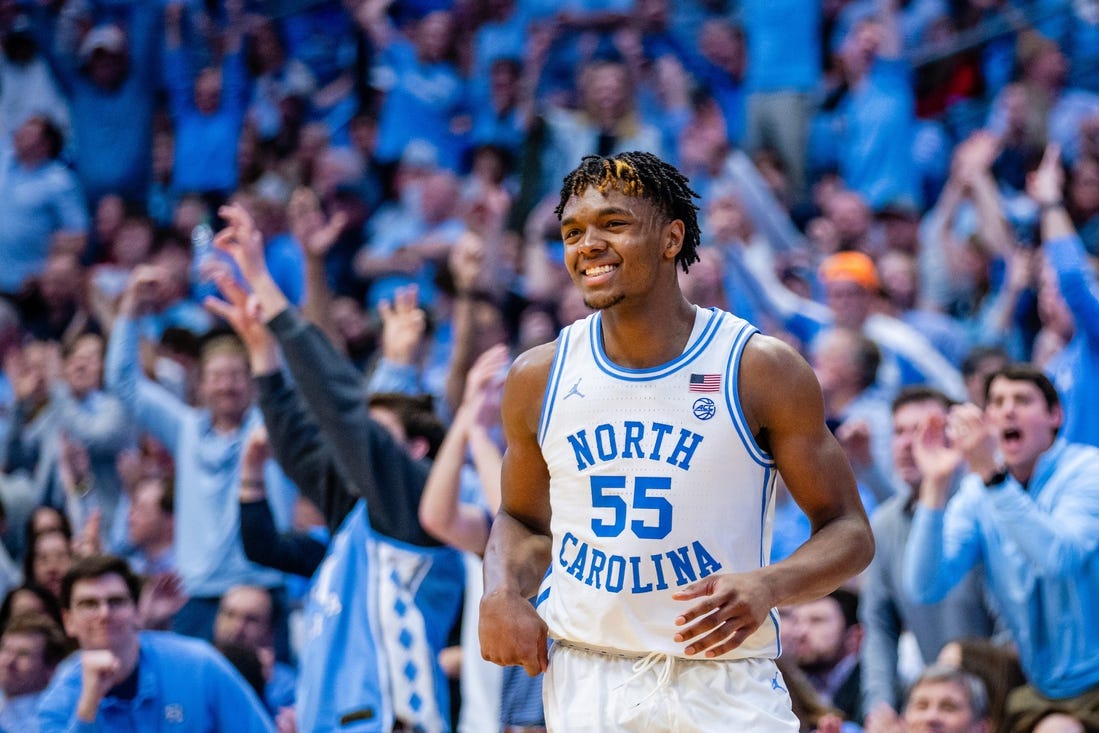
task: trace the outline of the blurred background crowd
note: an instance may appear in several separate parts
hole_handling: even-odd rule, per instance
[[[784,670],[807,729],[865,725],[873,733],[920,729],[915,721],[870,711],[905,710],[906,691],[928,664],[961,664],[984,680],[984,724],[999,729],[1007,691],[1024,683],[1010,634],[979,573],[941,608],[909,600],[897,575],[919,478],[904,408],[984,402],[984,376],[1011,362],[1028,362],[1048,374],[1060,394],[1067,440],[1099,446],[1099,297],[1092,258],[1099,255],[1099,4],[1093,0],[684,0],[0,0],[0,625],[22,618],[0,637],[0,730],[32,730],[33,706],[64,656],[61,580],[77,558],[119,554],[146,580],[137,610],[144,628],[169,628],[213,641],[244,673],[283,729],[322,730],[329,678],[306,661],[308,645],[331,639],[310,624],[308,604],[365,590],[324,570],[340,535],[360,531],[421,550],[458,585],[428,598],[412,576],[397,584],[420,604],[431,665],[450,680],[416,693],[438,708],[432,724],[415,705],[385,707],[395,729],[538,729],[537,690],[480,662],[474,635],[479,555],[499,499],[499,388],[509,360],[588,312],[569,284],[556,216],[561,178],[585,155],[645,149],[680,167],[699,196],[703,259],[680,278],[694,303],[725,308],[798,347],[820,379],[829,425],[847,451],[879,537],[879,561],[842,596],[784,612]],[[263,265],[292,308],[270,325],[280,356],[267,363],[246,295],[256,276],[211,245],[227,204],[252,221],[263,240]],[[778,487],[772,560],[786,557],[809,535],[808,521]],[[1042,210],[1057,204],[1069,214],[1073,256],[1053,257],[1043,246]],[[1027,181],[1047,151],[1060,196],[1037,196]],[[1095,730],[1096,720],[1062,718],[1043,730]],[[15,637],[32,640],[38,667],[9,649]]]

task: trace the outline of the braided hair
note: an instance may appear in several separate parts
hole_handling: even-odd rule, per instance
[[[689,185],[688,180],[674,167],[648,152],[630,151],[607,157],[595,155],[585,156],[577,167],[564,178],[559,203],[555,210],[559,220],[570,197],[582,195],[587,188],[594,187],[604,194],[613,188],[628,196],[646,198],[653,204],[671,221],[678,219],[684,223],[684,241],[675,261],[688,273],[690,264],[699,260],[697,249],[700,243],[700,231],[697,219],[698,207],[692,199],[700,197]]]

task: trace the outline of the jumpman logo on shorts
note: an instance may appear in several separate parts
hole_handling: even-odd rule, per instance
[[[579,391],[578,387],[583,378],[581,376],[574,384],[562,399],[563,400],[567,399],[572,396],[575,395],[582,399],[586,396]]]
[[[782,687],[778,680],[779,674],[776,670],[771,682],[772,684],[772,689],[775,691],[787,692],[786,688]]]

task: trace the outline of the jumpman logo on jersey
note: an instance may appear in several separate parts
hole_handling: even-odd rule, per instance
[[[581,377],[574,384],[562,399],[562,401],[574,395],[576,395],[582,399],[586,396],[579,391],[578,387],[583,378]]]
[[[772,689],[775,691],[787,692],[786,688],[782,687],[778,679],[779,673],[776,671],[772,679]]]

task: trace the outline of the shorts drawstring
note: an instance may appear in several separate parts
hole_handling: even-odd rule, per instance
[[[655,693],[670,683],[675,661],[675,656],[664,652],[655,651],[638,660],[632,666],[633,674],[615,689],[620,689],[626,687],[656,665],[663,664],[657,679],[656,685],[651,689],[640,699],[631,706],[637,707]]]

